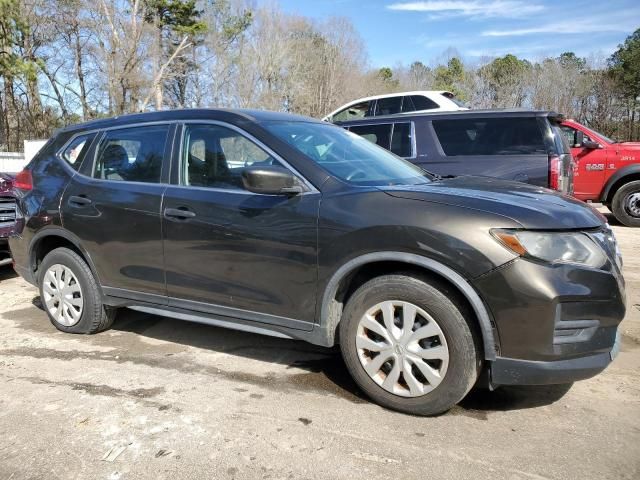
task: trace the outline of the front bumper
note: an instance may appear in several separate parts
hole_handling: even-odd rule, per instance
[[[625,316],[626,306],[624,280],[613,260],[603,270],[570,265],[551,265],[519,259],[475,280],[475,286],[492,313],[496,337],[499,338],[498,358],[489,364],[490,381],[494,385],[531,385],[567,383],[591,377],[604,370],[611,361],[619,324]]]
[[[620,335],[617,331],[614,347],[609,353],[600,353],[593,355],[571,359],[547,362],[539,361],[530,361],[499,357],[491,364],[491,385],[531,385],[562,384],[590,378],[603,371],[612,361],[619,351],[620,341]]]

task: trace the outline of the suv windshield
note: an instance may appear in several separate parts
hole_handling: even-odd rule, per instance
[[[268,122],[264,125],[272,134],[285,141],[339,179],[358,185],[376,186],[393,185],[413,185],[427,183],[431,181],[423,170],[353,133],[332,125],[301,122]]]

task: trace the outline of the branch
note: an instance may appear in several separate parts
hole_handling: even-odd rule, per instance
[[[150,101],[153,94],[157,85],[161,82],[164,76],[164,72],[166,69],[173,61],[178,55],[181,52],[185,49],[191,46],[191,43],[188,43],[188,36],[184,36],[182,40],[168,60],[162,65],[153,81],[151,88],[148,94],[142,103],[140,107],[140,111],[144,111]]]

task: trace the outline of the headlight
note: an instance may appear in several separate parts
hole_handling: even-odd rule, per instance
[[[601,267],[607,262],[607,257],[601,248],[585,234],[577,232],[544,232],[494,229],[491,233],[517,255],[545,261],[551,263],[568,263],[579,264],[597,268]]]

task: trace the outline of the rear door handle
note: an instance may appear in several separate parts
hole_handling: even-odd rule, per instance
[[[92,200],[84,196],[70,196],[68,200],[68,204],[71,206],[84,206],[92,204]]]
[[[190,210],[185,207],[181,207],[177,208],[166,208],[164,211],[164,216],[167,218],[172,218],[184,220],[191,218],[196,217],[196,213]]]

